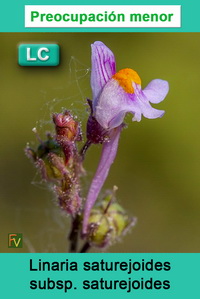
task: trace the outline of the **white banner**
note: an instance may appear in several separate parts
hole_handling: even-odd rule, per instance
[[[51,5],[25,5],[25,27],[40,28],[78,28],[82,27],[89,28],[118,28],[122,27],[131,28],[158,28],[181,27],[181,5],[106,5]]]

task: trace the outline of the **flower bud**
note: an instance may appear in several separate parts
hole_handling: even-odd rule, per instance
[[[49,135],[48,134],[48,139],[40,144],[37,149],[36,153],[38,158],[43,158],[49,154],[49,153],[53,153],[57,155],[62,156],[63,154],[61,146]]]
[[[52,137],[52,136],[48,134],[47,137],[49,138],[45,141],[41,141],[36,151],[35,151],[31,148],[28,145],[25,150],[25,151],[28,157],[29,158],[34,162],[35,166],[39,169],[41,173],[42,179],[46,181],[50,181],[54,180],[61,179],[64,173],[67,171],[65,167],[65,161],[64,154],[61,147],[60,146]]]
[[[81,135],[79,123],[76,121],[74,119],[70,113],[70,112],[66,110],[64,113],[54,113],[53,116],[53,120],[55,125],[57,136],[58,138],[58,135],[60,139],[66,139],[70,141],[77,141],[81,140]]]
[[[54,114],[53,115],[53,120],[55,125],[56,135],[56,140],[57,142],[61,147],[64,153],[65,157],[65,163],[66,165],[70,164],[74,164],[75,160],[79,159],[78,158],[78,153],[75,142],[81,140],[81,135],[80,126],[78,122],[74,120],[74,119],[70,113],[67,109],[64,113]]]

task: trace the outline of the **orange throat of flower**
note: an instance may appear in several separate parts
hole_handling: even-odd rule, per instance
[[[133,94],[134,92],[133,82],[137,84],[141,85],[141,80],[139,76],[136,71],[133,70],[128,68],[125,68],[116,73],[112,78],[118,81],[118,82],[123,89],[128,93]]]

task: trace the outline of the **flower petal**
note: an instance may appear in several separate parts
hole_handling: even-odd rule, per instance
[[[116,156],[118,145],[120,135],[122,127],[123,126],[120,126],[110,132],[110,141],[104,143],[100,160],[96,173],[92,181],[86,200],[83,222],[83,235],[87,234],[87,229],[88,219],[90,215],[90,212],[95,202],[104,183],[108,175],[111,166]]]
[[[127,99],[126,94],[123,89],[118,83],[115,79],[111,79],[105,86],[96,103],[95,109],[94,112],[94,116],[100,125],[105,129],[110,129],[116,127],[122,123],[126,112],[127,112],[126,105],[127,107]],[[112,126],[109,125],[112,120]]]
[[[110,49],[101,42],[100,41],[96,41],[95,43],[91,45],[92,53],[92,60],[91,81],[91,86],[93,94],[93,107],[95,106],[96,102],[97,99],[102,90],[105,85],[111,78],[116,72],[116,66],[115,59],[114,55]]]
[[[140,106],[142,106],[141,109],[142,107],[142,112],[143,116],[149,119],[153,119],[162,117],[164,115],[165,111],[156,109],[151,107],[152,106],[148,103],[144,103]]]
[[[169,90],[169,85],[167,81],[159,79],[154,79],[156,80],[152,80],[143,91],[143,93],[147,100],[151,102],[152,103],[158,103],[162,101],[163,101],[167,94]]]
[[[111,79],[105,86],[102,92],[97,101],[94,113],[94,116],[100,125],[105,129],[112,129],[122,124],[125,116],[129,112],[134,114],[133,121],[140,121],[142,116],[152,119],[160,117],[165,113],[162,111],[152,108],[149,102],[143,94],[140,85],[135,85],[135,93],[131,94],[124,91],[124,90],[118,83],[115,79]]]

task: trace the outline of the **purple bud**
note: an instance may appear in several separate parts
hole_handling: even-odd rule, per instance
[[[54,113],[53,116],[53,120],[55,125],[57,136],[59,136],[60,140],[62,138],[71,141],[77,141],[81,140],[81,133],[79,123],[76,121],[74,119],[70,113],[70,112],[66,110],[64,113],[57,113],[59,114]]]

